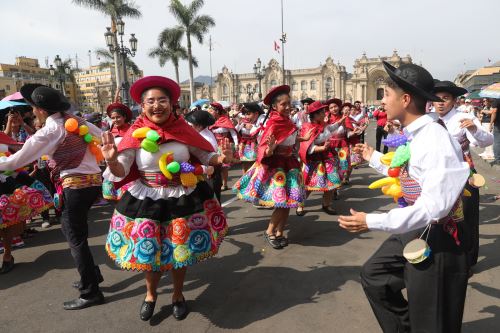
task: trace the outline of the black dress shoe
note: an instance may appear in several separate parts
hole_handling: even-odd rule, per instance
[[[11,271],[14,267],[14,257],[12,256],[10,261],[3,261],[2,266],[0,270],[0,274],[5,274]]]
[[[72,287],[76,289],[80,289],[81,287],[81,281],[75,281],[72,283]],[[103,276],[100,274],[98,274],[98,284],[102,283],[104,280]]]
[[[173,315],[176,320],[181,320],[185,319],[188,313],[187,303],[186,302],[184,298],[182,301],[177,301],[172,303],[173,309]]]
[[[67,310],[77,310],[82,309],[96,305],[99,305],[104,303],[105,302],[103,294],[99,291],[98,293],[91,297],[86,299],[82,298],[78,298],[74,300],[66,302],[64,302],[64,309]]]
[[[327,206],[322,206],[322,210],[329,215],[338,215],[337,211],[336,211],[333,209]]]
[[[148,321],[152,316],[153,315],[156,302],[157,301],[148,301],[144,300],[141,306],[140,311],[140,319],[144,321]]]

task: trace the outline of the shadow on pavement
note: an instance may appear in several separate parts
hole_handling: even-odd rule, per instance
[[[463,323],[462,327],[462,331],[465,333],[490,332],[498,332],[500,325],[500,307],[495,305],[491,305],[493,306],[488,306],[479,311],[479,313],[489,313],[494,315],[487,318],[477,320],[471,322]]]

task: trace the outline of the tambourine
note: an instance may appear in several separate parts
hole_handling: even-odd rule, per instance
[[[425,240],[419,238],[409,242],[404,248],[403,251],[403,255],[410,263],[415,264],[421,263],[429,257],[431,253],[431,249]]]
[[[473,174],[469,179],[469,184],[474,187],[477,188],[479,188],[485,185],[485,179],[482,175],[475,173],[477,174]]]

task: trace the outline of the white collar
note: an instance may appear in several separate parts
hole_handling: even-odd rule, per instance
[[[419,117],[412,122],[403,129],[405,135],[410,139],[414,137],[419,130],[428,124],[433,122],[436,120],[431,116],[432,115],[426,114]]]

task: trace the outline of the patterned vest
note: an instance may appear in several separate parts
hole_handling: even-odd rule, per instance
[[[455,203],[447,216],[434,223],[443,225],[444,230],[450,234],[454,239],[457,245],[460,245],[457,228],[457,223],[462,222],[464,218],[463,209],[462,197],[460,196]],[[399,178],[403,196],[408,205],[413,205],[420,195],[422,190],[418,182],[409,176],[408,169],[408,163],[407,163],[401,167]]]

